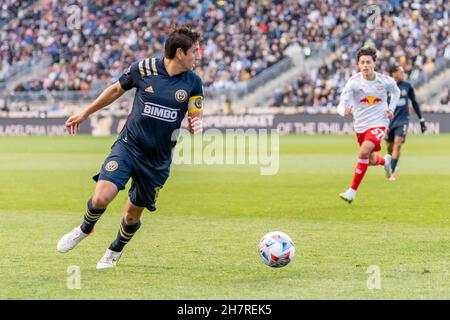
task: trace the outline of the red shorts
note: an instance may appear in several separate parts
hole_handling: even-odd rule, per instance
[[[371,128],[366,131],[362,133],[357,133],[357,139],[360,146],[361,146],[364,141],[371,141],[375,146],[375,147],[372,152],[380,151],[381,149],[381,142],[386,132],[386,127],[374,127],[376,128]]]

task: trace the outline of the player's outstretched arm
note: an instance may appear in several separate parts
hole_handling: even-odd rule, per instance
[[[349,80],[348,80],[341,94],[340,99],[339,105],[337,107],[337,113],[343,117],[352,113],[353,97],[352,99],[353,93],[352,83],[351,79]]]
[[[203,116],[203,111],[196,111],[188,113],[188,128],[190,132],[190,133],[194,134],[201,133],[203,130],[202,118]]]
[[[411,85],[408,91],[408,96],[412,103],[413,108],[419,119],[422,133],[425,133],[426,129],[425,119],[423,117],[418,103],[415,96],[414,88]]]
[[[387,110],[392,112],[392,115],[395,111],[397,105],[400,98],[400,90],[397,85],[394,79],[393,79],[389,77],[389,80],[387,86],[387,90],[391,93],[391,97],[390,102]]]
[[[191,134],[201,133],[203,130],[202,117],[203,119],[203,104],[204,100],[203,89],[200,81],[197,85],[197,90],[195,91],[195,95],[191,96],[188,101],[188,128]]]
[[[121,86],[119,82],[116,82],[103,91],[96,99],[91,105],[81,112],[77,114],[70,116],[67,120],[65,124],[67,130],[69,134],[75,134],[79,131],[80,124],[92,114],[101,109],[109,105],[120,97],[125,91]]]
[[[387,111],[387,117],[390,121],[391,120],[393,119],[395,110],[397,105],[400,98],[400,90],[397,85],[394,79],[390,77],[387,77],[386,86],[387,91],[391,93],[390,102]]]
[[[342,103],[340,103],[337,108],[337,113],[343,117],[352,113],[352,107],[350,106],[346,106]]]

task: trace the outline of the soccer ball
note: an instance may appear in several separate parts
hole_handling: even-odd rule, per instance
[[[277,268],[286,266],[292,259],[295,254],[295,249],[294,244],[291,238],[286,234],[282,232],[278,231],[274,231],[267,234],[262,238],[260,242],[258,247],[259,253],[261,258],[265,264],[271,267]]]

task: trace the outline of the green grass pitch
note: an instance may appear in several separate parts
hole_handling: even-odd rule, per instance
[[[115,137],[0,137],[0,299],[450,299],[450,135],[435,136],[409,136],[403,149],[398,180],[393,183],[386,181],[382,167],[370,167],[354,203],[348,205],[337,196],[350,184],[357,156],[357,146],[355,136],[283,136],[280,140],[280,171],[274,176],[261,176],[257,165],[177,165],[172,167],[171,176],[159,195],[156,213],[144,212],[142,227],[126,248],[117,269],[97,272],[95,265],[116,235],[127,193],[121,192],[98,223],[94,234],[64,256],[56,251],[56,244],[60,237],[81,222],[86,202],[94,190],[93,175],[97,173]],[[294,239],[297,255],[286,268],[270,269],[261,262],[256,247],[264,233],[275,230],[285,231]],[[72,275],[68,271],[69,266],[78,266],[80,271],[80,289],[69,289],[66,284]],[[368,289],[369,266],[378,266],[381,288]]]

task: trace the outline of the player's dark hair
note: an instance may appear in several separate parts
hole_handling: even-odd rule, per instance
[[[361,56],[371,56],[374,62],[376,61],[376,49],[372,47],[366,47],[364,48],[360,48],[357,53],[357,62],[359,62]]]
[[[172,30],[167,39],[165,45],[165,49],[164,56],[169,59],[173,59],[175,57],[177,49],[181,48],[185,54],[196,42],[200,41],[201,35],[197,32],[192,30],[190,26],[186,25],[180,26],[174,26]]]
[[[387,70],[390,76],[391,75],[392,77],[393,73],[397,72],[400,66],[396,64],[395,65],[391,65]]]

